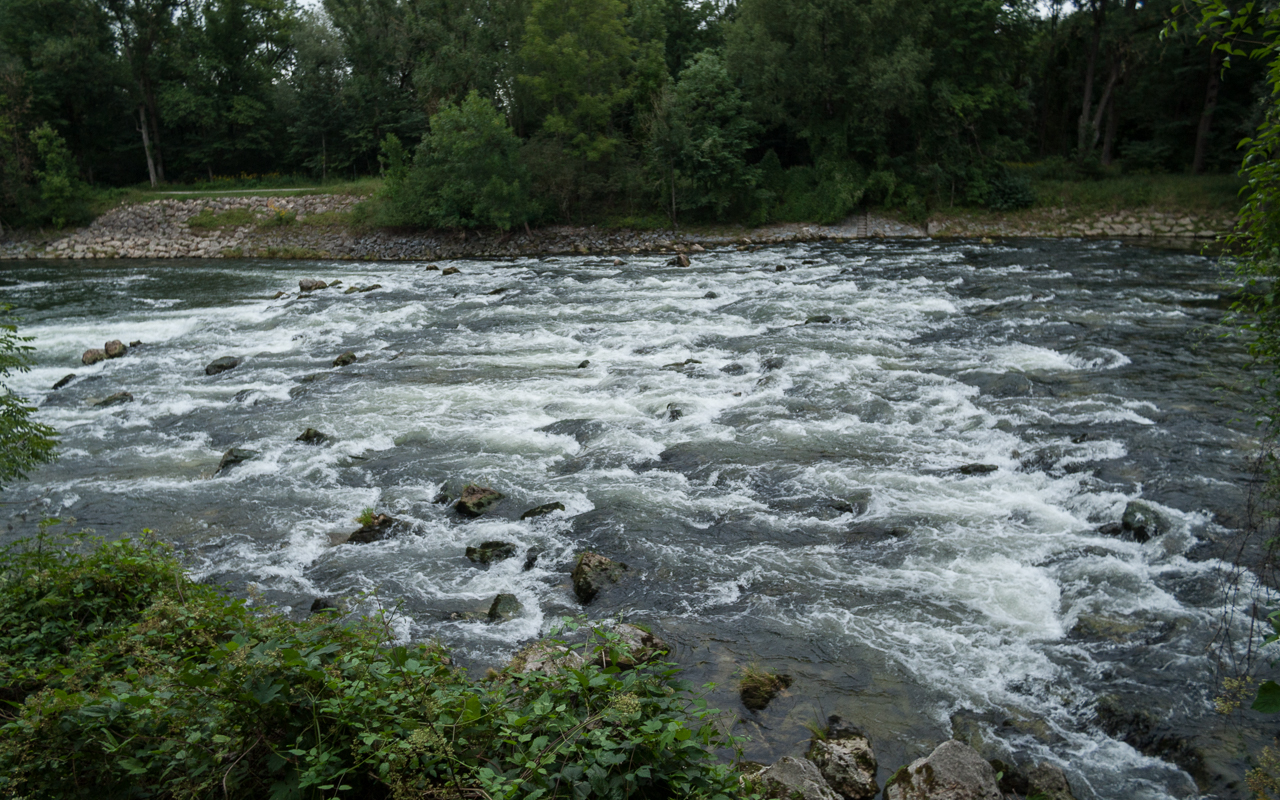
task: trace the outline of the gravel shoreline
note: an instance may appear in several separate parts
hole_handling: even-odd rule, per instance
[[[111,210],[89,225],[51,239],[0,241],[0,259],[183,258],[312,258],[366,260],[435,260],[476,257],[509,257],[558,254],[615,254],[649,252],[689,252],[695,247],[735,247],[746,249],[773,244],[802,241],[932,237],[937,238],[1133,238],[1171,241],[1188,245],[1211,240],[1229,231],[1235,221],[1231,217],[1141,210],[1073,217],[1066,209],[1048,209],[1006,216],[986,214],[938,214],[919,226],[868,213],[859,213],[836,225],[777,224],[751,229],[739,227],[677,231],[644,231],[559,225],[507,232],[454,232],[353,229],[342,220],[362,198],[348,195],[312,195],[299,197],[226,197],[158,200]],[[248,211],[256,221],[247,224],[202,227],[189,221],[203,212],[204,216]]]

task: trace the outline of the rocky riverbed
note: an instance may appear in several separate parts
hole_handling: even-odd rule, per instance
[[[1228,231],[1234,222],[1230,216],[1141,210],[1088,215],[1074,214],[1065,209],[1045,209],[1010,215],[979,213],[937,215],[920,226],[869,213],[859,213],[836,225],[777,224],[751,229],[732,227],[674,232],[551,225],[533,230],[469,233],[365,229],[349,225],[349,213],[364,198],[348,195],[315,195],[298,197],[242,197],[167,199],[114,209],[83,228],[58,236],[0,243],[0,259],[187,258],[330,258],[368,261],[429,260],[465,257],[508,257],[549,254],[619,254],[649,252],[688,252],[700,247],[736,247],[742,249],[797,242],[886,238],[1127,237],[1150,239],[1210,240]]]

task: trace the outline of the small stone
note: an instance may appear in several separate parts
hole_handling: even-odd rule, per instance
[[[490,488],[477,486],[468,484],[463,490],[461,496],[455,505],[455,509],[464,516],[474,518],[478,517],[487,512],[492,505],[503,498],[502,494]]]
[[[829,315],[814,315],[807,318],[805,323],[806,325],[813,324],[824,324],[831,323],[832,319]]]
[[[465,555],[471,562],[485,565],[515,557],[518,547],[512,543],[498,540],[482,542],[479,546],[468,546],[465,551]]]
[[[523,606],[514,594],[503,593],[496,596],[489,609],[487,617],[490,623],[503,623],[518,618],[523,611]]]
[[[357,292],[360,290],[355,286],[351,286],[346,289],[342,294],[347,295],[352,294]]]
[[[990,473],[999,470],[997,465],[981,464],[976,463],[961,466],[956,471],[965,475],[977,475]]]
[[[713,291],[708,291],[703,297],[703,299],[718,299],[719,295]]]
[[[551,502],[553,503],[544,504],[528,510],[521,514],[520,519],[525,520],[542,516],[557,511],[565,511],[565,506],[559,502]]]
[[[334,367],[344,367],[356,362],[357,358],[353,351],[348,350],[340,355],[332,362]]]
[[[327,435],[314,428],[309,427],[304,430],[304,432],[294,440],[305,444],[314,445],[321,444],[329,438]]]
[[[92,403],[93,407],[110,407],[131,402],[135,399],[132,394],[126,391],[121,391],[110,396]]]
[[[275,300],[285,296],[287,294],[283,291],[278,291],[272,296],[271,300]]]
[[[253,459],[259,455],[258,451],[254,451],[233,447],[226,451],[221,458],[218,468],[214,474],[216,475],[228,470],[240,464]]]
[[[766,371],[772,371],[781,368],[785,363],[784,357],[780,356],[775,356],[765,359],[762,363],[763,369]]]
[[[425,271],[438,271],[439,267],[434,264],[429,264],[422,268]]]
[[[108,359],[105,351],[96,348],[84,351],[81,358],[82,364],[89,366]]]
[[[52,390],[58,390],[69,384],[69,383],[77,376],[73,373],[67,375],[58,381],[52,386]]]
[[[623,266],[625,262],[620,258],[616,257],[612,259],[612,266]]]
[[[460,270],[456,267],[449,267],[441,270],[441,275],[444,276],[452,275],[460,273]]]
[[[128,348],[119,340],[113,340],[105,344],[103,349],[108,359],[112,359],[120,357],[126,354]]]
[[[381,284],[375,284],[370,285],[358,288],[358,292],[365,293],[383,288]]]
[[[690,248],[690,251],[698,253],[705,252],[705,248],[699,244],[694,243]]]
[[[782,272],[787,270],[787,266],[780,264],[775,267],[775,272]]]
[[[233,369],[242,363],[243,358],[226,356],[216,359],[205,367],[205,374],[209,376],[216,375],[229,370]]]
[[[590,366],[590,360],[584,360],[578,364],[577,369],[584,369]]]
[[[142,346],[143,342],[140,340],[136,340],[129,343],[129,348],[136,348]]]
[[[585,551],[579,558],[572,573],[572,578],[575,594],[583,604],[590,603],[605,586],[617,582],[628,569],[626,565],[612,560],[590,551]]]

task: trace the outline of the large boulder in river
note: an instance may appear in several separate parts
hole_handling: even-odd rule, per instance
[[[583,604],[590,603],[605,586],[617,582],[628,569],[627,565],[617,562],[591,551],[586,551],[581,554],[573,571],[572,578],[575,594]]]
[[[329,438],[328,435],[312,427],[309,427],[294,440],[305,444],[314,445],[322,444]]]
[[[332,363],[334,367],[343,367],[354,363],[357,361],[357,357],[352,350],[348,350],[337,357]]]
[[[814,741],[807,755],[831,787],[846,800],[872,800],[880,790],[876,780],[878,764],[868,737],[858,729],[834,714],[829,719],[825,738]]]
[[[209,376],[216,375],[235,368],[241,364],[244,359],[237,357],[225,356],[216,359],[205,367],[205,374]]]
[[[134,398],[132,394],[126,391],[121,391],[102,399],[91,403],[95,407],[110,407],[132,402]]]
[[[1147,503],[1135,500],[1128,503],[1123,513],[1121,524],[1123,530],[1132,535],[1135,541],[1143,543],[1154,537],[1168,532],[1171,527],[1169,520],[1160,512]]]
[[[956,740],[949,740],[938,747],[928,756],[917,760],[894,775],[884,794],[885,800],[1002,800],[994,769],[978,752],[968,745]]]
[[[301,279],[299,282],[299,287],[302,292],[308,292],[328,288],[328,284],[324,281],[316,279],[311,279]]]
[[[487,613],[487,618],[490,623],[503,623],[518,618],[523,611],[523,606],[514,594],[503,593],[496,596]]]
[[[474,563],[487,565],[491,563],[511,558],[517,554],[517,546],[513,543],[497,540],[483,542],[477,546],[467,546],[465,553],[467,558]]]
[[[97,363],[106,360],[107,356],[104,350],[95,348],[84,351],[81,358],[82,362],[86,367]]]
[[[396,523],[396,519],[384,514],[374,514],[362,527],[350,535],[345,541],[351,543],[370,543],[384,539],[390,534],[392,526]]]
[[[806,758],[783,757],[774,764],[750,777],[767,799],[775,800],[839,800],[839,797],[823,778],[817,767]]]
[[[113,340],[105,343],[103,350],[107,358],[112,359],[125,355],[128,349],[121,340]]]
[[[455,509],[464,516],[474,518],[481,516],[494,504],[503,498],[502,494],[490,488],[469,484],[463,488],[460,498],[455,505]]]

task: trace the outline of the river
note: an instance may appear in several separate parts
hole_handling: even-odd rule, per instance
[[[1244,349],[1223,331],[1218,267],[1203,256],[1106,241],[1023,241],[995,244],[892,241],[806,244],[695,254],[691,268],[669,266],[665,255],[440,262],[460,271],[447,276],[420,263],[219,260],[15,262],[0,263],[0,299],[14,305],[37,348],[35,369],[10,381],[62,435],[60,460],[4,492],[5,540],[30,533],[41,516],[60,515],[109,536],[149,528],[175,544],[196,575],[303,615],[316,597],[348,597],[355,608],[398,607],[398,637],[442,640],[475,669],[496,664],[564,618],[621,617],[647,623],[672,643],[693,681],[716,681],[712,704],[740,715],[749,758],[762,761],[802,751],[808,724],[838,712],[870,733],[884,778],[958,729],[981,732],[989,753],[1062,764],[1081,800],[1243,796],[1234,745],[1250,733],[1214,713],[1215,638],[1224,608],[1222,545],[1240,524],[1255,428],[1238,393]],[[1145,713],[1158,734],[1185,740],[1205,763],[1199,790],[1175,746],[1146,756],[1099,723],[1098,704]],[[576,602],[567,576],[576,553],[588,548],[631,565],[631,575],[586,608]],[[793,686],[758,715],[738,706],[732,676],[747,662],[794,675]],[[1139,497],[1163,512],[1172,529],[1145,543],[1099,531]],[[497,488],[506,498],[483,518],[468,521],[434,499],[469,482]],[[368,507],[405,523],[393,538],[366,544],[336,544]],[[469,563],[463,549],[487,539],[516,543],[521,555],[484,569]],[[500,591],[516,594],[525,610],[505,625],[468,620]],[[82,368],[80,352],[113,339],[144,342],[123,357]],[[301,277],[382,288],[345,295],[341,287],[298,296]],[[223,452],[237,446],[258,456],[214,477]],[[207,377],[204,366],[224,355],[245,359],[236,369]],[[565,510],[522,522],[522,511],[554,501]],[[294,441],[309,426],[333,437],[319,446]],[[89,404],[122,390],[134,401],[109,408]],[[347,349],[360,359],[347,367],[331,365]]]

